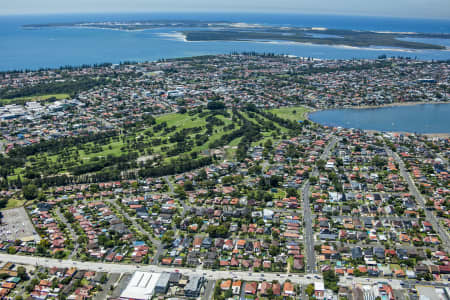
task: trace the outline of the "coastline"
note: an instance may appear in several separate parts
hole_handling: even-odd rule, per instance
[[[309,121],[313,122],[313,121],[309,119],[309,114],[315,112],[323,111],[328,110],[354,109],[373,109],[389,107],[394,107],[409,106],[427,104],[450,104],[450,101],[436,101],[432,102],[428,101],[418,101],[416,102],[397,102],[380,105],[371,105],[351,106],[347,106],[331,108],[316,108],[308,107],[311,111],[307,113],[306,117]]]
[[[305,120],[315,123],[321,125],[315,122],[310,119],[310,114],[316,112],[329,110],[352,109],[373,109],[389,107],[395,107],[410,106],[426,104],[450,104],[450,101],[439,101],[435,102],[425,101],[419,101],[417,102],[399,102],[380,105],[376,106],[377,105],[366,105],[354,107],[342,107],[338,108],[322,109],[310,108],[310,111],[305,114]],[[450,133],[418,133],[403,131],[382,131],[366,129],[361,129],[362,131],[370,133],[380,133],[403,134],[415,134],[425,136],[432,138],[450,138]]]
[[[345,49],[350,49],[372,51],[411,52],[419,52],[425,50],[450,51],[450,47],[439,43],[433,44],[426,41],[411,41],[398,39],[398,34],[415,37],[418,33],[414,32],[404,32],[398,33],[386,31],[363,31],[352,29],[330,29],[326,27],[306,27],[265,25],[242,22],[232,22],[228,23],[210,21],[206,24],[202,21],[196,21],[197,23],[178,21],[177,23],[166,21],[160,22],[89,22],[58,24],[38,24],[22,25],[22,28],[27,29],[56,28],[60,27],[73,28],[83,28],[113,30],[129,32],[140,31],[164,28],[173,28],[180,27],[184,30],[177,30],[175,34],[184,34],[184,42],[239,41],[293,45],[297,44],[304,45],[328,46]],[[266,37],[257,38],[246,35],[241,29],[254,29],[256,28],[265,28],[271,34]],[[341,33],[334,36],[346,38],[342,40],[332,38],[322,39],[309,36],[312,31],[327,32],[330,31],[337,31]],[[299,31],[305,31],[306,35],[296,38],[281,38],[277,39],[275,36],[280,29],[285,30],[289,30],[289,35],[294,35]],[[220,38],[216,39],[208,37],[214,32],[218,29],[233,33],[239,35],[232,38]],[[213,28],[213,30],[204,31],[203,34],[208,34],[207,37],[192,38],[187,35],[197,28]],[[367,43],[366,39],[356,35],[356,42],[354,41],[355,33],[360,34],[371,33],[377,42]],[[432,39],[435,34],[427,33],[421,33],[424,39]],[[442,34],[444,39],[450,39],[450,35]],[[238,29],[237,33],[232,30]],[[243,32],[245,36],[240,36]],[[191,30],[185,31],[190,28]]]
[[[450,133],[417,133],[402,131],[386,131],[368,130],[361,130],[367,133],[373,133],[371,134],[378,133],[385,133],[403,135],[413,135],[426,136],[429,138],[450,138]]]
[[[194,40],[188,39],[186,34],[183,32],[176,32],[183,35],[184,35],[184,42],[192,43],[211,42],[248,42],[269,44],[278,45],[288,45],[319,46],[324,46],[333,47],[339,49],[357,50],[376,51],[383,51],[400,52],[411,53],[418,52],[426,50],[445,51],[450,51],[450,47],[446,46],[442,46],[445,48],[439,49],[431,49],[413,48],[391,47],[387,45],[385,46],[355,46],[343,44],[338,43],[334,44],[331,43],[327,44],[308,42],[290,41],[275,40],[267,39],[269,40],[247,39],[241,39],[219,40]]]
[[[341,109],[372,109],[376,108],[393,107],[409,106],[427,104],[445,104],[450,103],[450,101],[432,101],[434,102],[428,101],[419,101],[415,102],[397,102],[380,105],[365,105],[353,107],[344,107]]]

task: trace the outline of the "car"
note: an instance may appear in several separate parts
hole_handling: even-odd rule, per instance
[[[275,275],[279,277],[281,275],[279,274]]]

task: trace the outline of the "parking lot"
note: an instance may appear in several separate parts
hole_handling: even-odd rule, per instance
[[[21,208],[16,208],[2,211],[3,219],[2,217],[0,228],[0,240],[7,241],[12,241],[19,240],[28,241],[32,240],[39,241],[40,237],[36,234],[33,226],[24,208],[20,207]]]

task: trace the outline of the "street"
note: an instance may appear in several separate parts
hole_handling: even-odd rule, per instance
[[[309,199],[310,185],[309,180],[306,180],[302,189],[303,216],[305,225],[304,232],[305,253],[306,259],[306,271],[312,273],[317,273],[316,264],[315,252],[314,245],[315,245],[314,238],[314,232],[312,226],[312,218],[313,216],[311,210]],[[334,136],[324,149],[324,151],[320,157],[320,159],[326,160],[332,148],[334,147],[338,140]],[[316,167],[315,167],[312,173],[312,176],[318,176],[318,171]]]
[[[129,216],[127,212],[123,210],[120,206],[116,204],[114,199],[108,199],[107,201],[112,205],[129,220],[131,221],[133,226],[143,234],[147,235],[147,236],[154,246],[156,246],[156,252],[153,258],[152,264],[157,264],[159,261],[159,257],[162,253],[163,251],[163,247],[162,243],[158,240],[154,238],[133,218]]]
[[[18,255],[11,255],[0,253],[0,260],[3,262],[11,262],[18,264],[41,266],[48,268],[56,267],[61,268],[69,268],[73,267],[83,270],[91,270],[99,272],[118,273],[132,273],[136,271],[159,272],[174,272],[176,268],[169,267],[150,265],[121,264],[113,263],[91,262],[84,262],[72,260],[60,260],[49,258],[38,257]],[[234,276],[242,280],[249,281],[284,281],[288,279],[295,284],[308,285],[322,279],[320,275],[310,273],[305,275],[268,273],[262,273],[235,271],[231,274],[229,270],[218,271],[205,269],[201,271],[206,279],[215,281],[221,279],[231,278]],[[340,282],[347,285],[356,284],[375,284],[388,281],[395,290],[401,288],[401,282],[405,282],[405,280],[379,278],[351,277],[341,277]],[[193,269],[176,267],[184,275],[200,274]],[[439,286],[448,286],[448,283],[427,283],[432,284]],[[415,283],[413,280],[409,282]]]
[[[441,238],[444,245],[446,249],[450,249],[450,239],[446,230],[441,227],[434,213],[427,209],[426,210],[425,202],[424,198],[418,190],[409,173],[406,169],[404,163],[398,155],[398,154],[392,151],[386,147],[387,153],[392,156],[399,165],[401,174],[408,183],[409,190],[415,198],[421,208],[423,208],[426,216],[426,220],[430,222],[435,232],[437,232]]]

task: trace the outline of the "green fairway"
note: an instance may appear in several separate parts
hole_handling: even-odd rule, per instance
[[[308,108],[303,106],[298,106],[294,107],[286,107],[275,109],[270,109],[269,112],[273,113],[282,118],[291,120],[296,121],[300,121],[305,120],[306,116],[306,114],[312,110]]]
[[[10,209],[20,207],[24,205],[26,201],[27,200],[21,200],[12,198],[10,199],[9,199],[7,204],[5,208],[3,209]]]
[[[291,134],[291,130],[261,114],[246,111],[234,112],[230,110],[224,111],[216,111],[204,110],[200,112],[181,113],[170,113],[155,117],[155,124],[138,130],[93,142],[82,143],[56,151],[39,152],[26,158],[26,168],[16,168],[14,174],[9,175],[9,179],[14,179],[19,175],[26,178],[28,170],[47,176],[59,174],[82,174],[90,172],[96,172],[106,169],[112,170],[117,167],[117,163],[109,163],[115,158],[124,157],[124,162],[129,162],[125,169],[138,167],[134,162],[144,162],[151,159],[154,167],[188,155],[194,158],[204,155],[206,150],[213,148],[221,148],[225,146],[226,157],[231,160],[236,153],[237,147],[242,140],[243,133],[241,129],[245,121],[259,128],[259,137],[248,146],[261,145],[268,140],[276,141]],[[283,118],[304,119],[304,113],[309,110],[301,107],[270,110]]]
[[[55,98],[58,100],[64,99],[68,99],[70,97],[69,94],[61,93],[63,94],[51,94],[36,96],[31,96],[21,97],[9,99],[0,99],[0,104],[4,104],[2,105],[13,103],[25,103],[31,101],[43,101],[47,100],[51,98]]]

